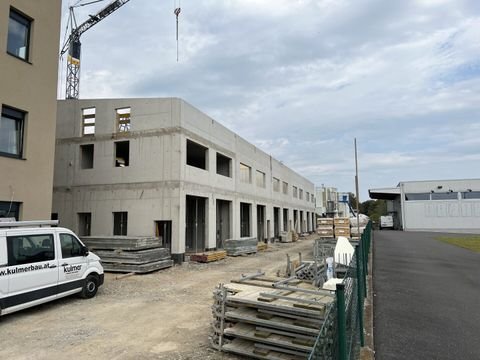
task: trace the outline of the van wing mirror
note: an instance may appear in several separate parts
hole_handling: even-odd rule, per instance
[[[89,252],[88,247],[86,246],[82,246],[82,256],[88,256]]]

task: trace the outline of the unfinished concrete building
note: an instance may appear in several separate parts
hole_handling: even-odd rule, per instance
[[[96,235],[161,236],[176,261],[183,261],[184,254],[222,248],[224,240],[244,237],[257,237],[260,242],[279,236],[281,231],[295,229],[299,232],[314,231],[314,184],[309,181],[184,101],[176,98],[153,99],[63,100],[58,102],[53,211],[62,225],[77,231],[80,236]]]

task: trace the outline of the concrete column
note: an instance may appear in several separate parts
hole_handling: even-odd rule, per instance
[[[208,249],[214,249],[216,246],[216,202],[213,194],[207,198],[207,213],[206,211],[207,216],[206,223],[207,227],[206,232],[207,236],[205,246]],[[213,150],[208,153],[213,154]]]

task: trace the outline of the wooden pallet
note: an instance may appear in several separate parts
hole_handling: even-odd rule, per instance
[[[257,251],[264,251],[268,249],[268,244],[263,242],[259,242],[257,245]]]
[[[218,250],[220,251],[211,251],[202,253],[198,253],[190,255],[190,261],[194,261],[203,263],[207,263],[220,260],[225,259],[227,255],[227,252],[223,250]]]

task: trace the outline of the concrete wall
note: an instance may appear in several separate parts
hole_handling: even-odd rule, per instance
[[[23,159],[0,156],[1,179],[0,184],[0,201],[13,201],[21,203],[20,214],[21,220],[49,219],[51,214],[56,108],[58,57],[60,30],[61,0],[40,1],[22,0],[6,0],[0,2],[0,104],[15,108],[27,112],[24,137]],[[30,40],[30,54],[28,62],[6,53],[10,7],[12,7],[33,19]]]
[[[252,204],[251,225],[251,236],[257,235],[256,205],[266,205],[264,233],[273,236],[273,207],[280,207],[279,223],[283,229],[283,209],[288,208],[289,218],[293,220],[293,208],[303,212],[304,223],[296,225],[298,230],[312,231],[314,206],[311,196],[315,185],[184,101],[179,99],[157,99],[68,100],[59,102],[54,190],[54,211],[58,212],[62,225],[77,230],[78,226],[77,212],[92,212],[92,235],[112,235],[113,211],[129,211],[128,235],[154,235],[154,220],[172,220],[172,252],[180,254],[185,251],[185,208],[186,196],[199,196],[207,199],[207,230],[205,248],[216,247],[216,199],[231,201],[231,237],[240,238],[240,202]],[[201,169],[187,164],[187,139],[207,148],[207,168]],[[114,166],[113,144],[117,139],[130,140],[130,166],[121,168]],[[82,136],[81,108],[96,107],[96,129],[94,136]],[[129,133],[118,134],[115,129],[115,109],[131,106],[131,129]],[[80,169],[80,148],[81,144],[95,144],[94,169]],[[216,152],[231,158],[231,178],[216,173]],[[252,167],[252,183],[243,183],[238,176],[240,162]],[[289,183],[288,195],[273,190],[273,177]],[[265,173],[265,187],[258,187],[255,182],[255,174],[257,170]],[[292,185],[303,190],[303,199],[292,197]]]

